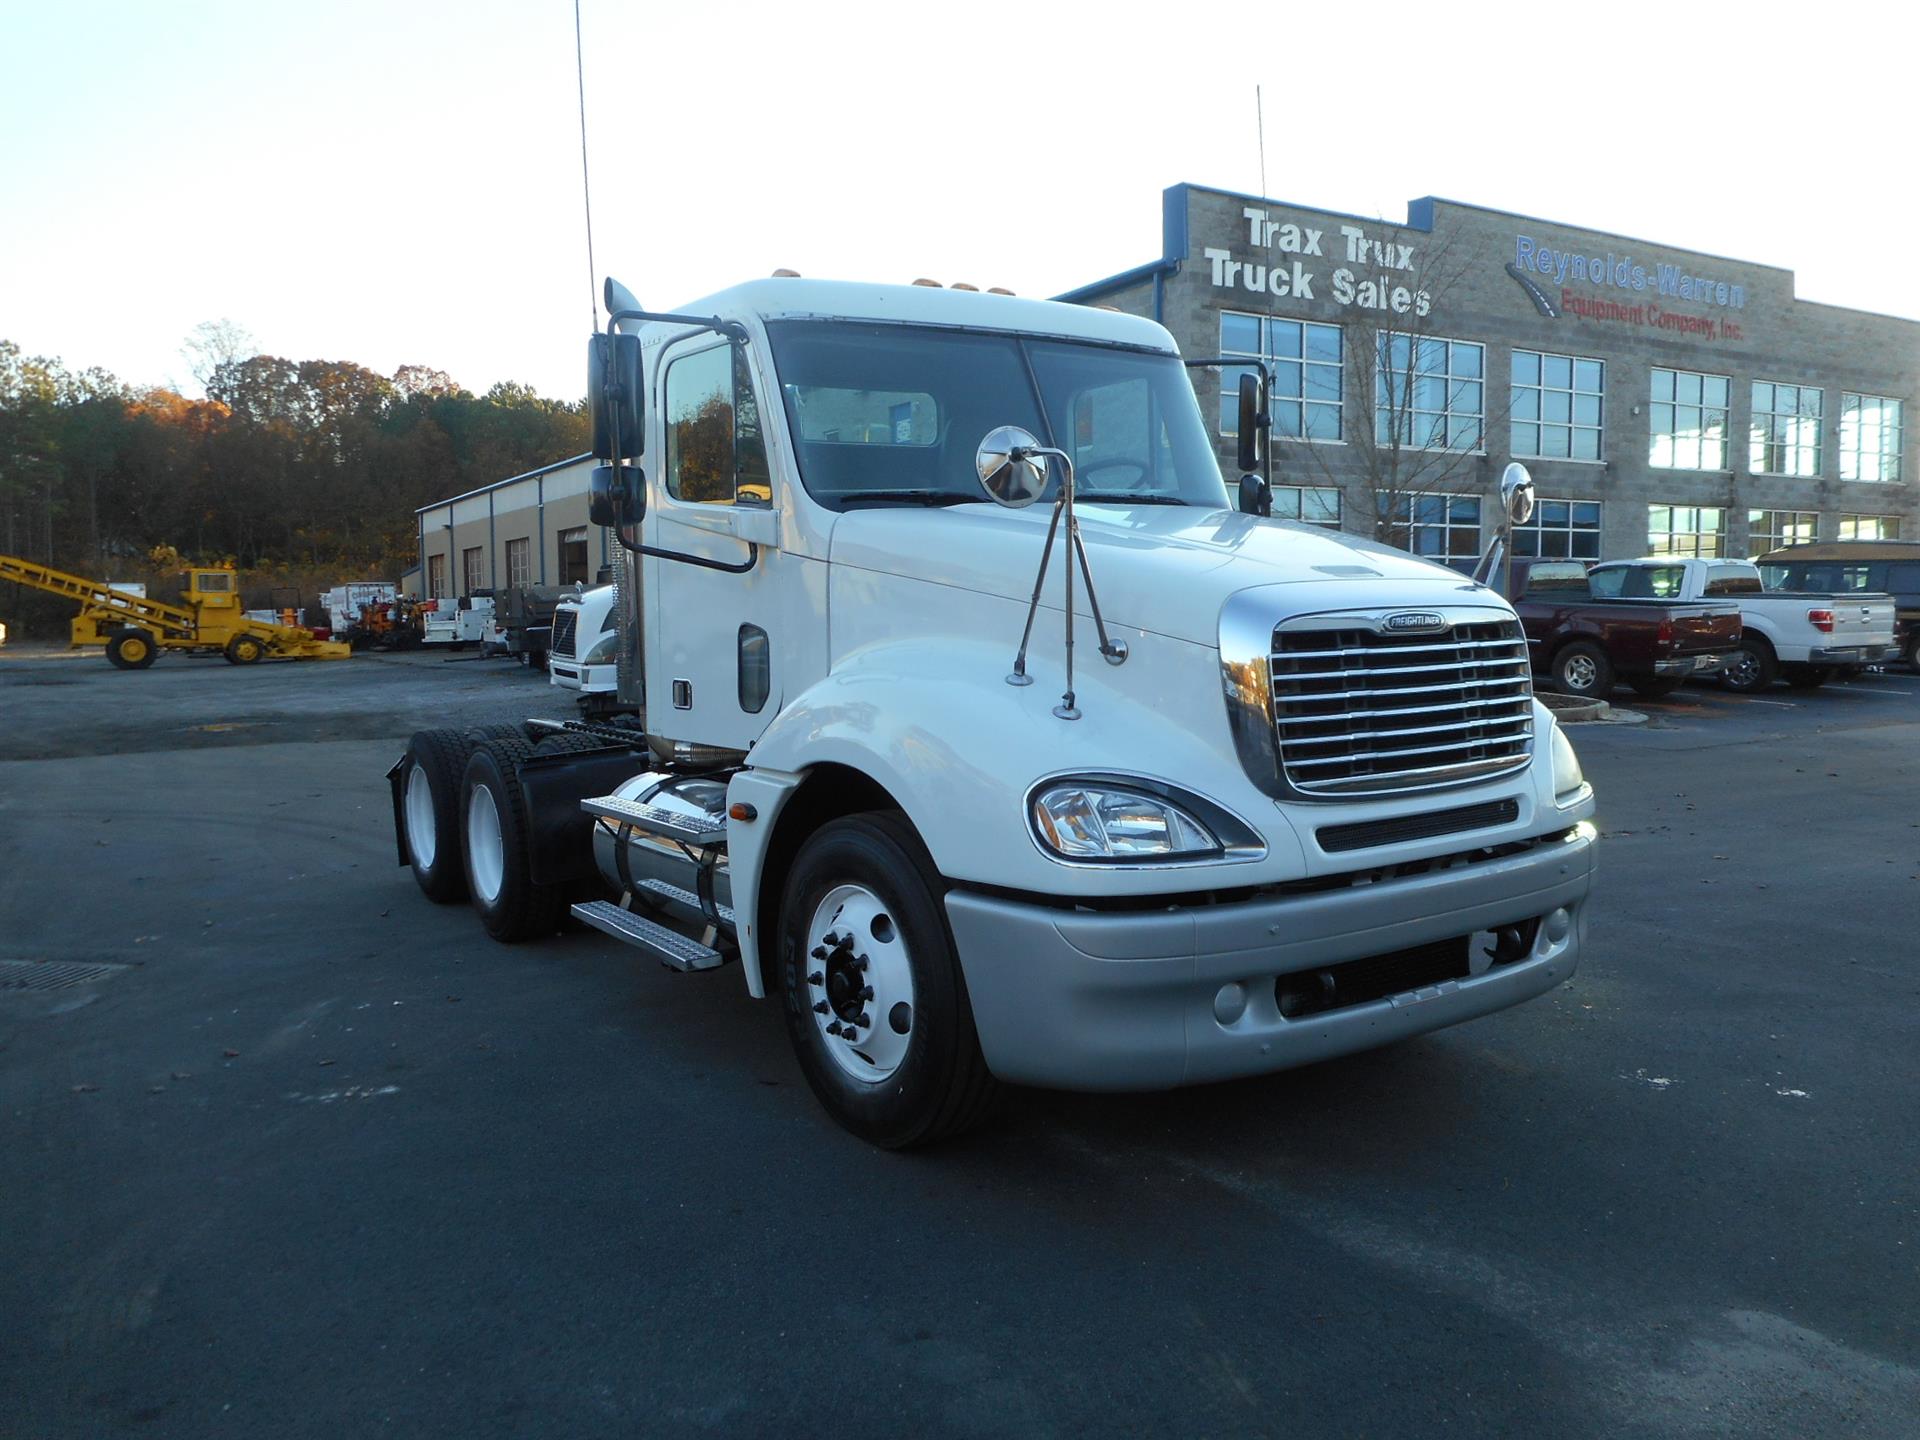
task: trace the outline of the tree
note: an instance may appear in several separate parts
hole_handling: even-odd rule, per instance
[[[189,371],[204,390],[209,388],[213,376],[224,366],[234,365],[257,354],[258,348],[252,336],[246,329],[230,319],[224,317],[219,320],[200,322],[182,343],[181,352],[187,359]]]

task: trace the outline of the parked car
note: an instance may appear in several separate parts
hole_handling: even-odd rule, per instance
[[[1717,673],[1728,657],[1739,651],[1741,624],[1739,607],[1726,601],[1690,602],[1654,596],[1649,576],[1625,576],[1593,585],[1586,565],[1576,561],[1514,561],[1513,602],[1527,638],[1534,672],[1550,679],[1562,692],[1602,699],[1621,681],[1648,698],[1668,694],[1689,678]]]
[[[1594,594],[1649,593],[1658,599],[1731,601],[1740,607],[1742,623],[1740,647],[1720,673],[1722,684],[1741,693],[1763,690],[1779,678],[1798,688],[1816,688],[1838,673],[1894,657],[1894,606],[1890,596],[1825,589],[1765,589],[1758,567],[1745,560],[1664,556],[1596,565],[1588,574]]]
[[[1895,608],[1895,647],[1908,665],[1920,670],[1920,541],[1861,540],[1797,545],[1770,552],[1756,561],[1764,584],[1770,590],[1823,590],[1839,592],[1873,592],[1891,595]]]

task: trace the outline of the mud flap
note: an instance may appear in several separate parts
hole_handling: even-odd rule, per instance
[[[405,751],[385,775],[389,784],[392,800],[394,829],[399,866],[406,867],[412,863],[407,841],[404,808],[404,776],[408,766],[409,754]]]
[[[556,885],[591,878],[597,873],[592,852],[593,819],[580,809],[581,800],[610,794],[617,786],[650,768],[644,756],[625,746],[611,746],[604,750],[533,756],[520,766],[519,776],[528,811],[530,879],[538,885]]]

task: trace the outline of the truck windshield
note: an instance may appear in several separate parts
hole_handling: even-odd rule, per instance
[[[1224,482],[1184,367],[1169,354],[999,334],[873,323],[788,321],[767,326],[803,484],[816,500],[834,509],[867,505],[987,503],[974,469],[977,445],[997,425],[1016,425],[1074,457],[1078,494],[1087,501],[1226,507]],[[1060,480],[1057,466],[1045,498],[1052,499]]]

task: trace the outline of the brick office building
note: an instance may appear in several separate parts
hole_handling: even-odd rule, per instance
[[[1497,508],[1487,502],[1508,458],[1525,461],[1542,503],[1519,551],[1610,559],[1652,553],[1749,555],[1801,539],[1920,538],[1915,448],[1907,422],[1920,387],[1920,322],[1798,300],[1792,272],[1437,199],[1415,201],[1403,226],[1195,186],[1177,185],[1164,192],[1161,258],[1058,298],[1150,315],[1169,327],[1187,355],[1263,355],[1273,372],[1275,513],[1374,534],[1373,511],[1393,510],[1395,543],[1459,564],[1477,555]],[[1196,370],[1203,405],[1220,420],[1222,465],[1233,465],[1231,386]],[[1425,465],[1394,448],[1443,451]]]

